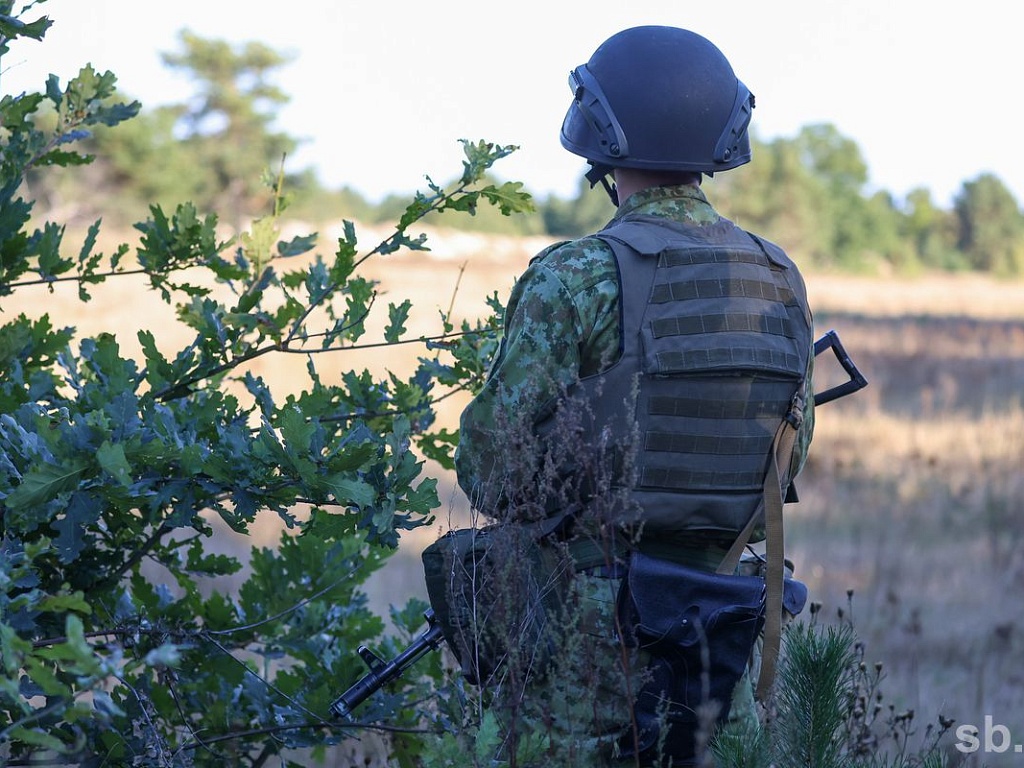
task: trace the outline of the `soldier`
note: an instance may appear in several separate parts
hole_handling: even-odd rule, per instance
[[[459,482],[476,508],[496,520],[542,524],[566,543],[578,573],[566,603],[579,607],[574,660],[592,654],[598,671],[558,674],[571,661],[564,654],[506,702],[505,726],[522,747],[572,756],[573,765],[696,765],[716,725],[754,712],[751,686],[744,672],[763,622],[777,625],[782,575],[770,562],[781,545],[771,531],[805,457],[813,426],[811,317],[800,272],[779,247],[734,225],[716,212],[700,187],[703,178],[750,162],[749,124],[755,100],[716,46],[691,31],[659,25],[626,29],[605,41],[569,78],[573,96],[560,133],[563,147],[589,161],[588,180],[605,188],[618,209],[607,227],[589,237],[550,246],[534,258],[510,293],[501,345],[482,390],[463,412],[456,462]],[[744,544],[768,538],[768,582],[735,575]]]

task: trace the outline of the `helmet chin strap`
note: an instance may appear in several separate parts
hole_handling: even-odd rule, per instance
[[[619,207],[619,199],[617,189],[615,184],[609,182],[608,177],[614,169],[610,166],[595,163],[591,160],[590,165],[590,169],[586,172],[585,177],[589,182],[592,189],[598,183],[602,184],[613,205]]]

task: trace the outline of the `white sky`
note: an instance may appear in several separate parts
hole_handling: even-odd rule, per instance
[[[117,74],[121,88],[147,106],[183,101],[192,90],[185,78],[161,65],[159,53],[179,50],[177,35],[182,28],[234,43],[257,40],[294,57],[275,80],[291,97],[276,126],[306,141],[290,162],[292,171],[312,165],[327,186],[350,185],[371,198],[422,188],[425,173],[442,183],[461,171],[460,137],[520,145],[521,150],[495,167],[498,176],[522,181],[533,193],[573,196],[584,163],[560,147],[557,134],[570,97],[566,76],[607,37],[625,27],[651,23],[688,27],[716,42],[757,97],[753,128],[762,140],[794,136],[803,125],[827,121],[858,144],[867,162],[871,184],[901,197],[916,186],[928,187],[937,203],[947,207],[963,182],[992,171],[1024,202],[1024,151],[1020,138],[1020,29],[1007,18],[1007,4],[994,0],[942,3],[929,0],[742,0],[732,2],[672,0],[592,0],[514,0],[295,0],[286,3],[263,0],[50,0],[29,13],[47,13],[55,22],[43,43],[19,42],[4,60],[0,94],[40,89],[51,71],[65,81],[85,62]]]

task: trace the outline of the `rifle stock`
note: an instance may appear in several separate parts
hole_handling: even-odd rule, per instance
[[[830,348],[850,379],[821,393],[814,393],[814,399],[815,405],[822,405],[826,403],[853,393],[867,386],[867,380],[857,368],[841,343],[836,330],[831,330],[814,342],[814,356],[816,357]]]

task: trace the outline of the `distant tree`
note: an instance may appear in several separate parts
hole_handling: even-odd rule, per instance
[[[1013,196],[1002,182],[994,174],[987,173],[965,183],[954,201],[954,210],[958,226],[958,246],[963,252],[969,265],[975,269],[1006,274],[1018,274],[1024,270],[1024,218]]]
[[[575,238],[600,229],[611,219],[615,212],[608,196],[601,186],[593,188],[585,178],[581,177],[578,184],[576,197],[568,200],[552,195],[539,205],[539,210],[545,231],[554,236]]]
[[[200,176],[205,172],[190,146],[180,141],[175,135],[174,130],[184,108],[165,106],[140,112],[136,118],[117,127],[98,125],[80,138],[80,148],[94,160],[73,175],[58,173],[48,166],[29,168],[26,174],[26,184],[45,213],[73,224],[86,225],[102,214],[109,225],[124,229],[146,214],[149,203],[172,207],[179,202],[196,199]],[[49,102],[40,105],[37,124],[55,131],[58,117]],[[131,101],[128,96],[115,92],[108,101]]]
[[[868,180],[867,166],[855,141],[842,135],[833,124],[816,124],[803,127],[796,138],[796,144],[801,154],[802,164],[834,190],[859,194]]]
[[[89,222],[102,211],[110,223],[124,228],[146,214],[149,203],[172,207],[181,201],[191,201],[202,211],[218,210],[237,230],[270,202],[270,185],[264,183],[267,173],[277,174],[287,153],[295,148],[296,140],[271,128],[277,110],[289,97],[267,81],[271,72],[288,60],[261,44],[250,43],[235,51],[226,42],[205,40],[186,31],[180,34],[184,52],[163,55],[167,65],[188,72],[196,86],[196,95],[185,103],[143,110],[136,119],[117,128],[99,125],[81,140],[82,149],[96,159],[73,178],[38,167],[28,172],[27,181],[37,199],[48,209],[76,222]],[[295,196],[311,198],[324,190],[310,173],[289,173],[288,188]],[[39,121],[56,120],[45,103],[40,108]],[[128,98],[115,92],[110,100]],[[336,219],[348,213],[341,210]]]
[[[834,214],[826,204],[828,199],[820,180],[811,174],[800,153],[798,145],[792,139],[777,139],[768,144],[753,142],[754,162],[731,171],[717,175],[705,183],[712,201],[721,212],[746,229],[761,231],[784,246],[794,257],[814,265],[829,265],[834,263],[834,252],[831,247],[832,218]]]
[[[402,214],[404,208],[403,203],[403,196],[396,193],[392,193],[385,196],[378,204],[375,208],[373,219],[374,223],[378,223],[397,220]]]
[[[967,262],[962,252],[957,247],[955,219],[951,213],[936,206],[929,191],[923,187],[912,190],[907,196],[905,211],[902,222],[904,236],[914,249],[917,262],[926,267],[947,270],[960,270],[967,268]]]
[[[891,237],[898,229],[894,209],[883,199],[872,203],[862,194],[868,179],[867,166],[856,143],[843,135],[831,123],[803,127],[795,140],[801,163],[819,183],[824,196],[822,201],[829,211],[828,222],[830,227],[828,247],[835,262],[847,267],[860,268],[877,259],[878,255],[889,256],[892,246]]]
[[[137,118],[117,128],[97,131],[89,146],[97,160],[87,168],[93,176],[94,189],[103,190],[103,195],[96,200],[96,208],[106,210],[112,200],[117,200],[116,213],[119,225],[130,223],[146,215],[148,203],[172,207],[182,201],[196,199],[198,173],[192,170],[202,167],[193,147],[179,141],[175,134],[175,127],[184,112],[184,106],[159,107],[141,111]]]
[[[224,41],[205,39],[186,30],[179,35],[184,51],[162,54],[163,61],[169,66],[183,71],[195,81],[199,92],[185,107],[176,127],[183,142],[190,150],[195,163],[189,170],[201,180],[195,201],[201,209],[218,209],[237,226],[269,204],[268,190],[260,179],[269,171],[277,172],[285,155],[295,149],[296,140],[272,129],[276,109],[288,102],[288,96],[270,81],[270,74],[290,60],[262,43],[247,43],[236,49]]]
[[[291,177],[289,185],[293,195],[291,211],[294,216],[313,223],[335,222],[346,219],[362,223],[373,223],[376,219],[377,206],[352,187],[346,186],[332,190],[325,189],[320,183],[311,169]]]
[[[900,268],[909,267],[915,258],[912,245],[902,234],[902,213],[891,194],[886,191],[879,191],[868,197],[859,195],[848,198],[838,217],[836,252],[841,264],[846,268],[859,271],[875,271],[880,265],[887,264]]]

